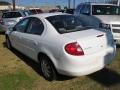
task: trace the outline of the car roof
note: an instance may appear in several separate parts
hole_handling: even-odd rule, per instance
[[[42,18],[46,18],[51,16],[64,15],[70,15],[70,14],[58,12],[54,13],[46,13],[38,14],[27,16],[28,17],[35,17]]]

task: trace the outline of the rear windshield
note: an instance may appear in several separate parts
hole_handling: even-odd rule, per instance
[[[23,16],[18,12],[6,12],[8,13],[4,13],[2,17],[3,18],[15,18]]]
[[[87,29],[87,28],[83,26],[81,21],[78,17],[71,15],[57,15],[55,16],[51,16],[46,18],[55,28],[60,34],[72,32],[81,31]]]

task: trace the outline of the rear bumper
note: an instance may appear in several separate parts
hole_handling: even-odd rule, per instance
[[[67,55],[63,55],[65,56],[61,58],[61,61],[60,59],[58,63],[60,64],[57,66],[57,68],[58,73],[65,75],[72,76],[78,76],[87,75],[95,72],[99,70],[100,70],[106,66],[104,65],[110,64],[112,61],[115,55],[116,48],[115,45],[113,49],[113,47],[109,47],[109,48],[101,52],[95,53],[97,54],[87,56],[79,57],[72,57],[74,56],[68,57]]]

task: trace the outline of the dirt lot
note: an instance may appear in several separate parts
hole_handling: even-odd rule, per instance
[[[91,75],[79,77],[74,78],[70,77],[63,76],[59,76],[59,79],[56,81],[51,82],[47,81],[42,77],[40,72],[39,69],[39,65],[28,58],[20,53],[18,51],[14,50],[11,51],[6,48],[5,42],[5,38],[3,34],[0,34],[0,90],[120,90],[120,48],[117,48],[117,52],[116,57],[111,65],[102,70]]]

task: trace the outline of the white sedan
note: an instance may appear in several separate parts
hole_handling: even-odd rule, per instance
[[[110,31],[101,30],[97,29],[94,29],[90,27],[84,27],[78,17],[72,15],[59,13],[44,13],[46,14],[41,14],[29,16],[23,19],[15,25],[15,27],[10,30],[6,32],[6,40],[7,46],[10,50],[12,47],[34,60],[40,63],[40,69],[42,72],[44,77],[48,80],[55,80],[57,77],[57,73],[66,75],[71,76],[76,76],[87,75],[95,72],[104,68],[106,65],[111,63],[115,55],[116,47],[113,40],[113,37]]]

